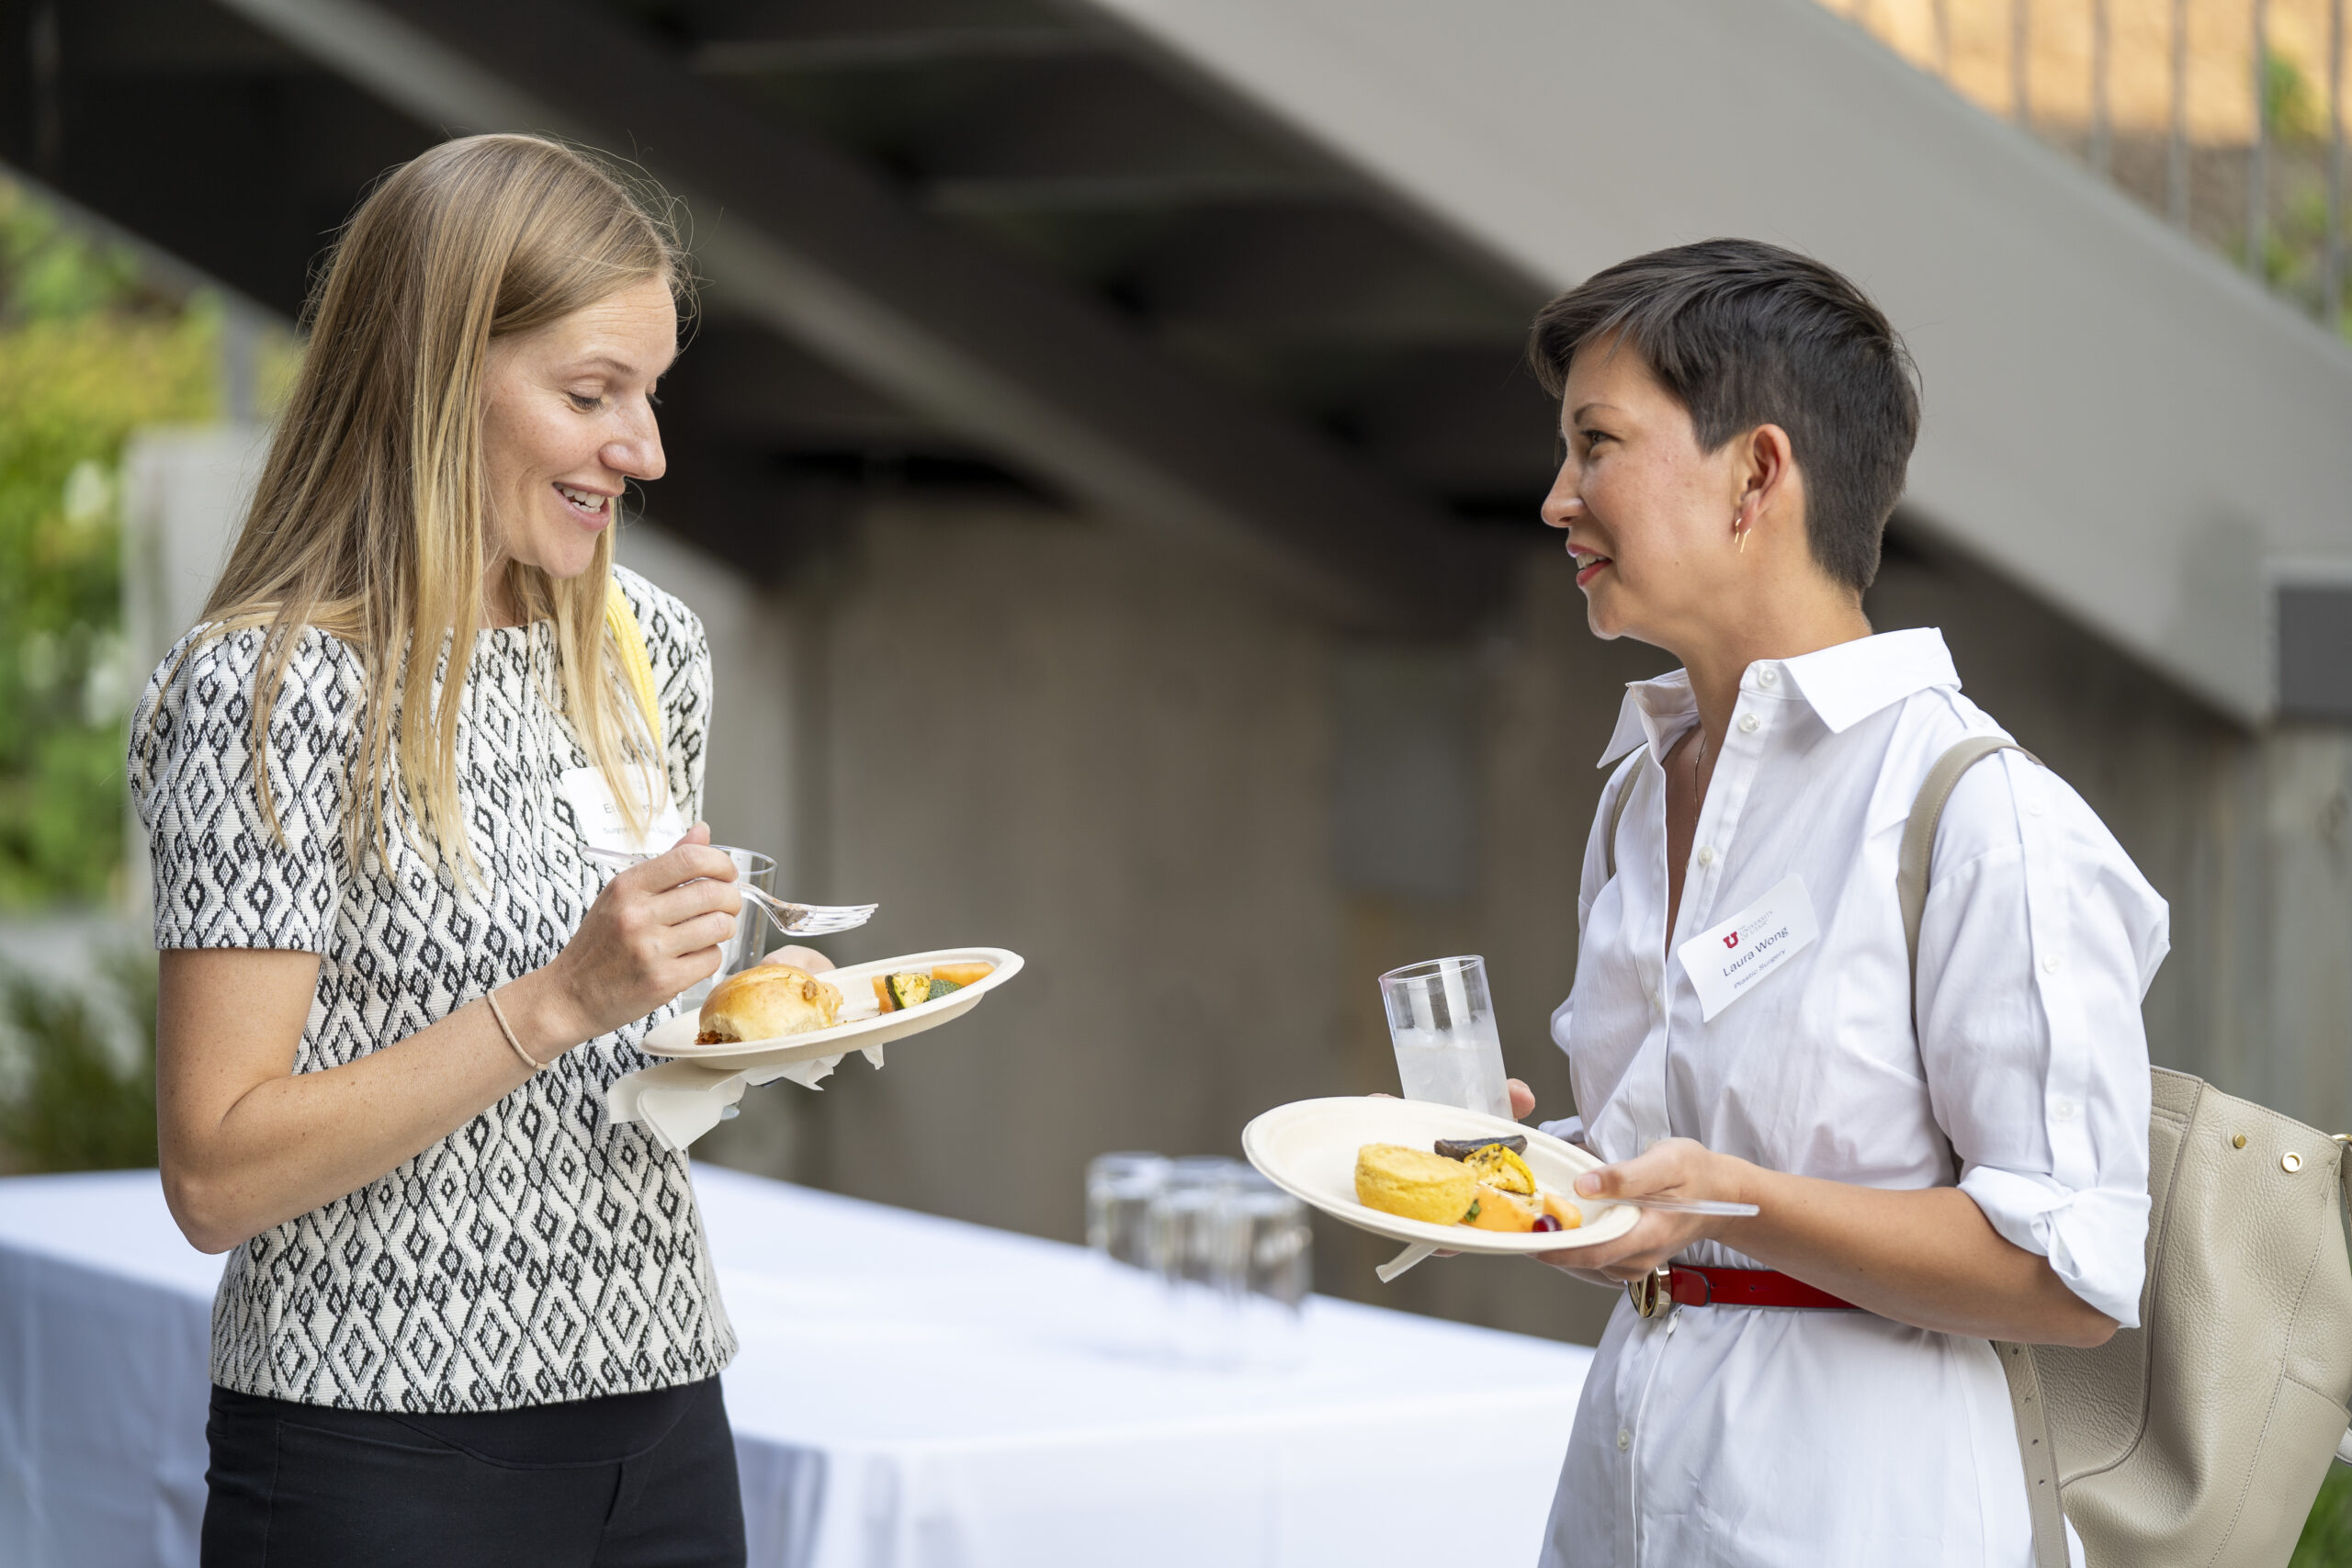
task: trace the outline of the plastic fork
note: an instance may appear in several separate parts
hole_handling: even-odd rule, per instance
[[[846,906],[807,905],[781,900],[747,883],[739,883],[738,893],[754,903],[781,934],[791,937],[821,936],[854,929],[866,923],[878,909],[878,904]],[[654,857],[585,846],[582,852],[590,859],[625,868]]]

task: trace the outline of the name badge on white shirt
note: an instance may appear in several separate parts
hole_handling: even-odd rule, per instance
[[[665,800],[660,810],[650,812],[644,834],[630,835],[615,796],[601,770],[592,766],[567,770],[560,776],[559,788],[572,807],[585,841],[590,848],[631,854],[659,853],[669,850],[687,829],[673,799]],[[642,812],[650,796],[650,779],[640,773],[628,775],[638,791],[638,803]]]
[[[1801,875],[1792,873],[1748,908],[1683,943],[1677,953],[1701,1000],[1703,1020],[1709,1021],[1815,942],[1819,934],[1817,920]]]

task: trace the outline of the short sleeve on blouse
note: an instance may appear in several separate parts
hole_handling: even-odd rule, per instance
[[[266,948],[325,953],[345,878],[343,818],[352,733],[360,699],[356,665],[341,644],[315,630],[304,632],[291,653],[268,728],[267,763],[279,830],[274,834],[262,815],[251,742],[252,702],[265,632],[254,628],[209,638],[194,632],[158,666],[132,721],[129,772],[134,802],[151,840],[157,948]]]
[[[1960,1160],[1960,1183],[2006,1240],[2048,1258],[2055,1273],[2079,1297],[2123,1326],[2134,1326],[2144,1270],[2150,1093],[2142,1000],[2168,946],[2168,909],[2088,807],[2054,774],[2011,752],[1973,767],[1951,797],[1939,838],[1920,935],[1917,983],[1919,1038],[1933,1105]]]

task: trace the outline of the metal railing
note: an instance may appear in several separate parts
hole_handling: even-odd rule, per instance
[[[2210,244],[2339,333],[2345,332],[2345,0],[1818,0],[1992,113],[2005,117],[2073,154],[2178,228]]]

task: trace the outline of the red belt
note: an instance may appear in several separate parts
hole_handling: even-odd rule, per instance
[[[1628,1292],[1639,1315],[1649,1317],[1667,1305],[1707,1306],[1711,1305],[1858,1310],[1851,1303],[1777,1270],[1679,1266],[1659,1269],[1627,1285]]]

